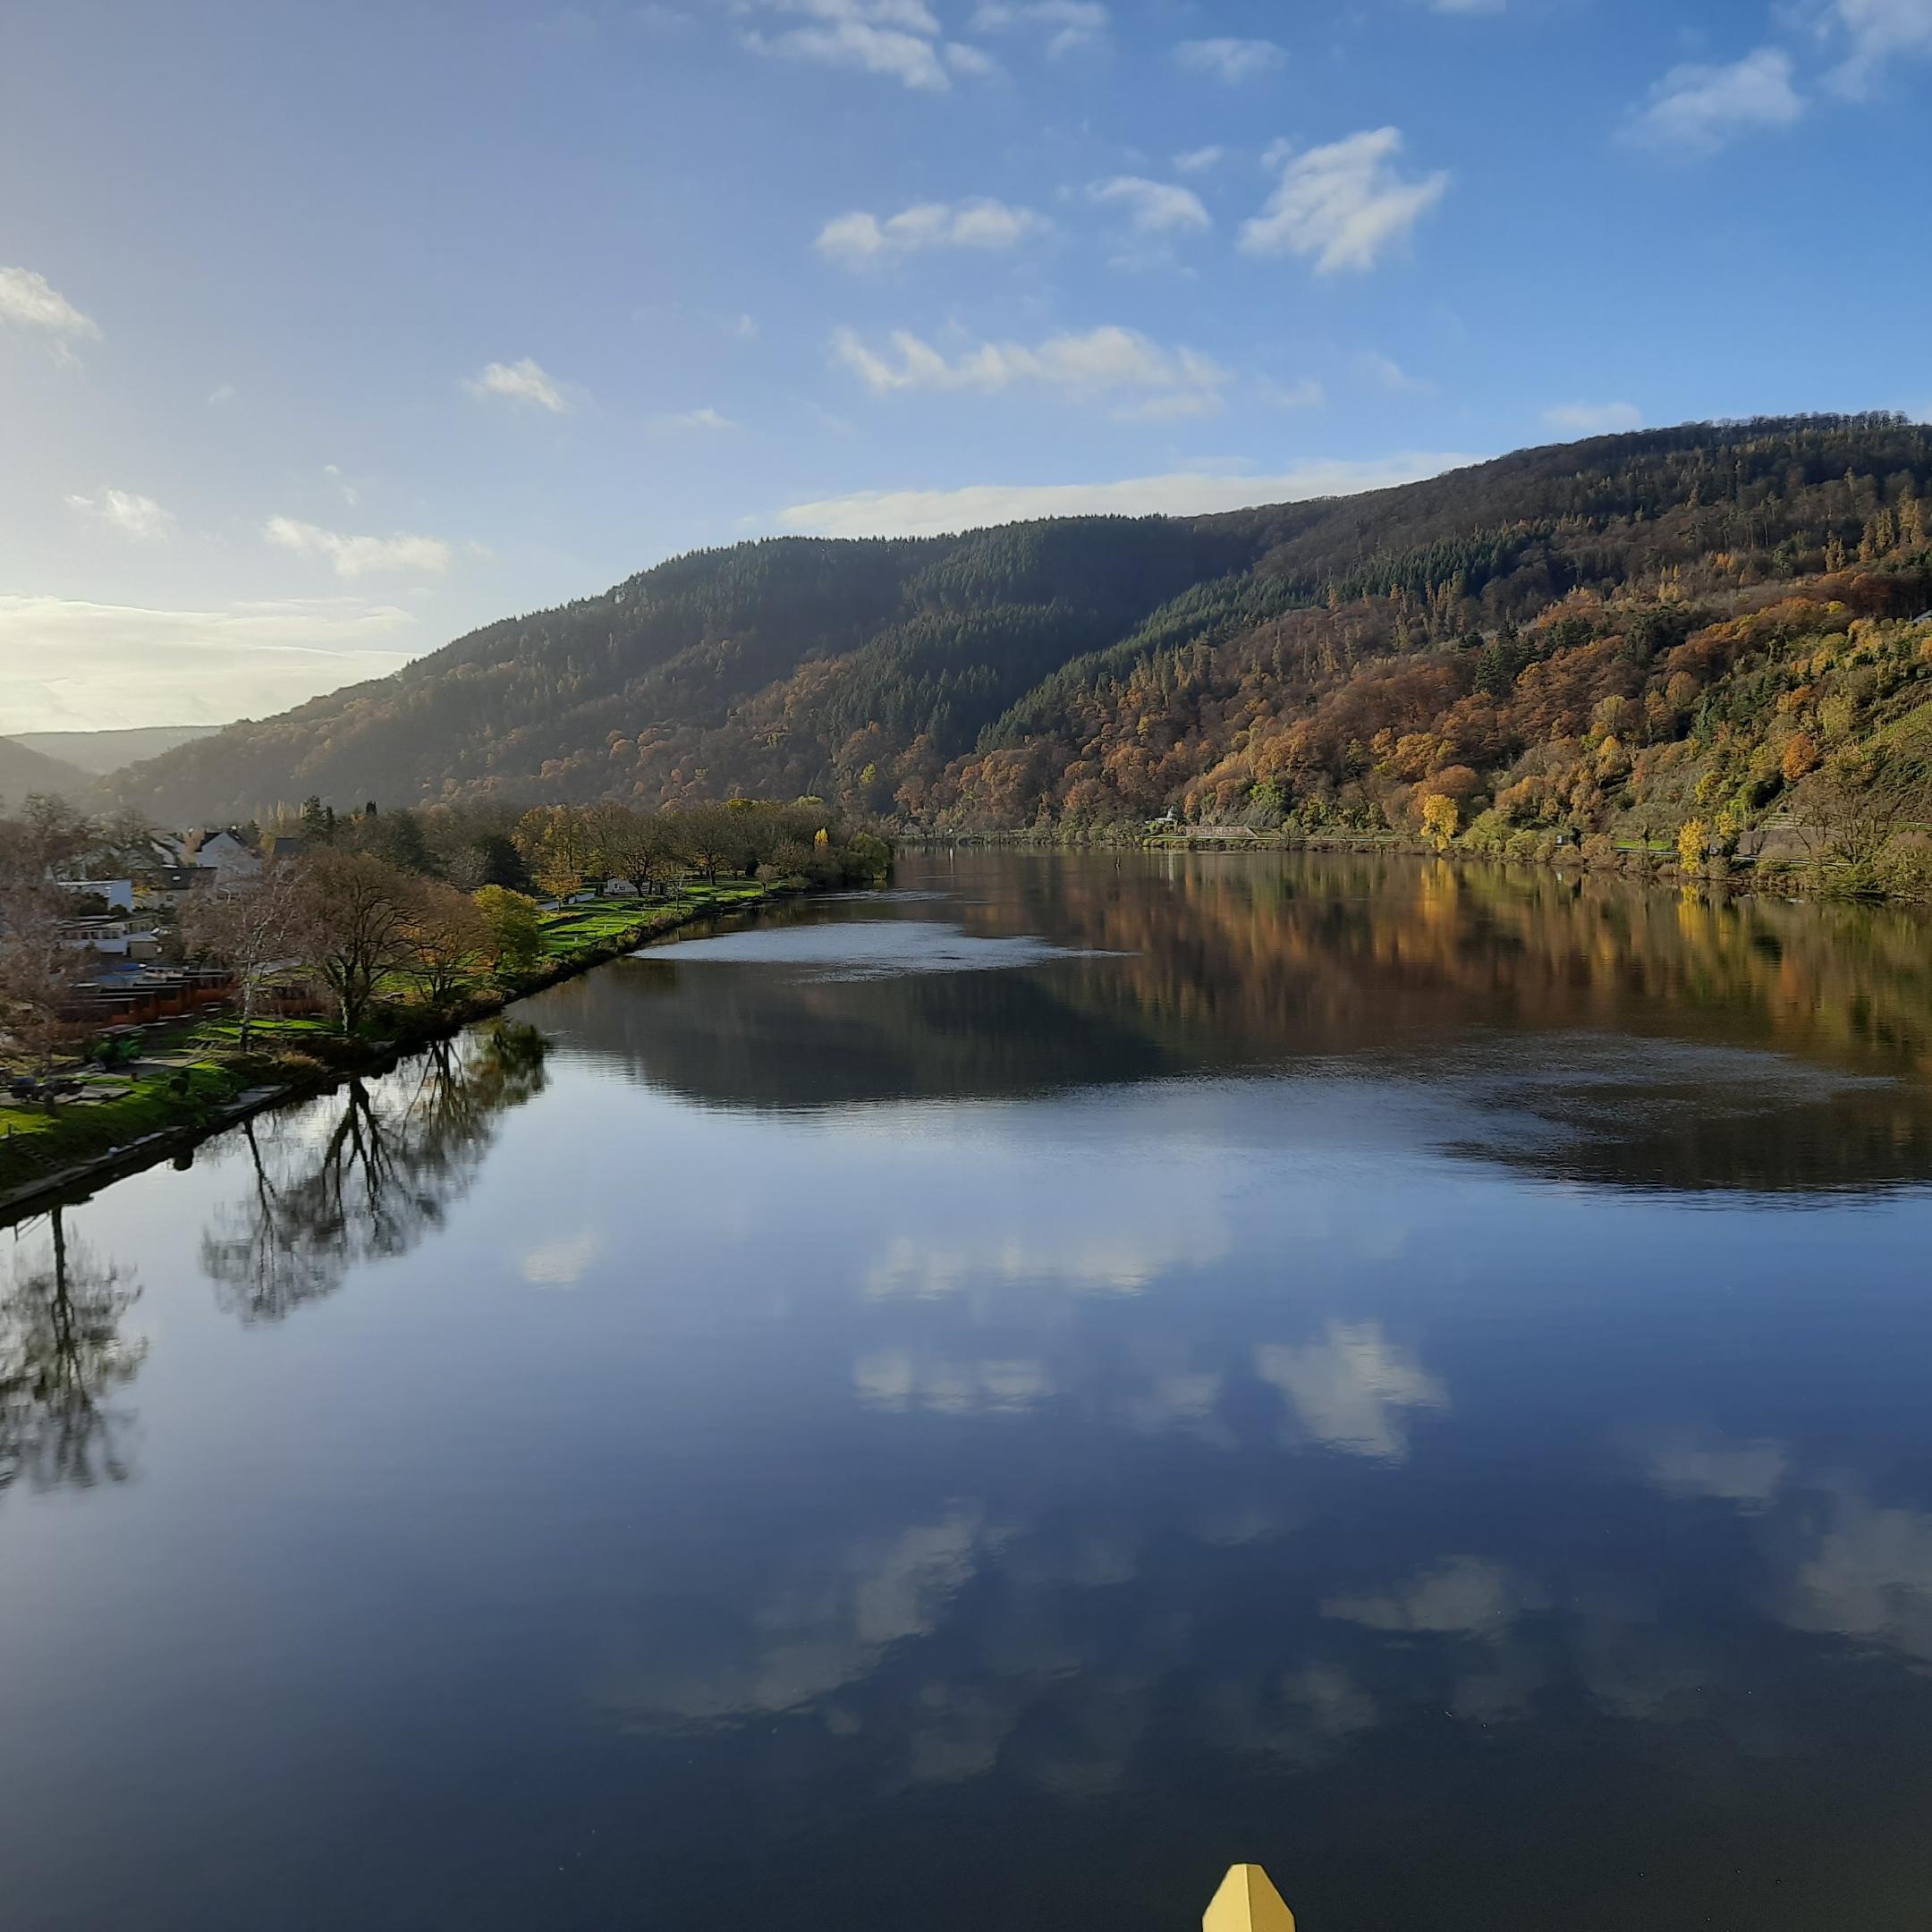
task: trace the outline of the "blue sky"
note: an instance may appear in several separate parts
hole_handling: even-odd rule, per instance
[[[1207,509],[1379,482],[1597,428],[1817,407],[1932,408],[1925,195],[1932,163],[1932,0],[1669,5],[1638,0],[1313,0],[1295,6],[1156,0],[388,0],[65,1],[12,15],[0,76],[0,731],[226,720],[374,674],[489,618],[589,593],[671,553],[764,532],[934,530],[1066,509]]]

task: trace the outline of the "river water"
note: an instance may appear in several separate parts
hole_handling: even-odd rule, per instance
[[[1265,1861],[1309,1932],[1923,1928],[1932,1891],[1932,950],[1915,916],[1768,902],[1724,905],[1598,881],[1355,859],[921,854],[887,894],[817,902],[610,965],[389,1076],[285,1112],[13,1231],[0,1248],[0,1922],[15,1931],[793,1927],[853,1932],[1183,1932],[1231,1860]]]

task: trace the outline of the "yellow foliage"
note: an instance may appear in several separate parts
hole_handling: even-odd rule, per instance
[[[1460,809],[1454,799],[1436,793],[1425,798],[1422,808],[1422,827],[1438,852],[1445,852],[1460,828]]]
[[[1681,827],[1677,842],[1681,867],[1687,875],[1699,873],[1703,869],[1709,849],[1709,826],[1702,818],[1691,818]]]

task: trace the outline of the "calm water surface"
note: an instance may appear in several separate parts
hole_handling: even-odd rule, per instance
[[[1181,1931],[1233,1859],[1265,1860],[1310,1932],[1924,1927],[1932,1894],[1932,950],[1913,918],[1772,904],[1719,907],[1611,885],[1378,861],[931,856],[902,862],[897,889],[662,948],[540,996],[496,1029],[18,1226],[0,1248],[0,1923],[38,1928],[825,1928],[843,1932]]]

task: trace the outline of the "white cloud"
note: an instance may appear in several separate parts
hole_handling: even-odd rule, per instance
[[[31,730],[122,728],[158,724],[224,724],[239,716],[270,715],[326,691],[391,673],[419,653],[397,641],[411,622],[402,608],[349,597],[233,605],[208,609],[149,609],[50,597],[0,596],[0,733]]]
[[[1173,158],[1174,167],[1179,172],[1188,174],[1202,172],[1213,168],[1224,157],[1225,149],[1216,144],[1177,154]]]
[[[1353,357],[1354,366],[1364,377],[1391,392],[1414,394],[1428,393],[1433,386],[1427,381],[1411,375],[1394,359],[1377,351],[1362,349]]]
[[[786,506],[776,520],[784,529],[836,536],[946,534],[1012,521],[1073,515],[1200,515],[1268,504],[1356,494],[1433,476],[1481,459],[1463,453],[1405,453],[1373,462],[1319,461],[1286,473],[1239,475],[1195,470],[1088,484],[979,485],[940,490],[865,491]]]
[[[1409,1441],[1399,1411],[1415,1409],[1441,1411],[1449,1407],[1447,1390],[1411,1355],[1385,1341],[1377,1324],[1329,1324],[1324,1340],[1300,1348],[1264,1343],[1255,1351],[1256,1373],[1281,1391],[1305,1432],[1330,1448],[1377,1460],[1397,1462],[1406,1457]]]
[[[1275,42],[1258,38],[1214,38],[1180,42],[1174,49],[1174,58],[1185,70],[1214,76],[1227,84],[1235,86],[1251,78],[1278,71],[1287,64],[1286,51]]]
[[[951,89],[949,68],[965,74],[982,75],[994,71],[995,64],[980,50],[956,41],[940,47],[940,22],[922,0],[766,0],[775,12],[808,16],[808,23],[769,35],[755,28],[740,36],[747,48],[766,56],[851,69],[895,79],[909,89],[938,92]]]
[[[815,241],[818,252],[848,267],[862,267],[913,252],[936,249],[1000,250],[1013,247],[1030,237],[1046,231],[1051,225],[1037,212],[987,198],[972,198],[953,204],[933,202],[915,204],[883,219],[868,211],[852,211],[826,222]]]
[[[207,401],[210,406],[223,406],[235,400],[239,393],[234,384],[225,382],[219,385],[208,394]]]
[[[278,514],[264,525],[264,536],[272,543],[298,554],[326,556],[338,576],[349,580],[370,573],[402,572],[443,572],[449,564],[451,554],[447,543],[433,537],[400,533],[386,537],[345,534]]]
[[[1587,436],[1631,430],[1641,427],[1643,419],[1640,410],[1627,402],[1592,403],[1580,402],[1548,407],[1543,412],[1543,421],[1549,427]]]
[[[1504,11],[1507,0],[1427,0],[1431,10],[1447,15],[1467,17],[1495,14]]]
[[[670,426],[715,431],[732,431],[742,427],[710,406],[704,406],[688,411],[674,413],[665,419]]]
[[[1055,389],[1079,400],[1125,396],[1117,411],[1128,415],[1199,415],[1218,411],[1228,373],[1210,359],[1186,347],[1165,349],[1137,332],[1115,326],[1102,326],[1086,333],[1056,335],[1037,344],[987,342],[951,358],[910,331],[893,331],[886,353],[871,348],[849,327],[835,332],[834,353],[877,395],[919,390],[1001,392],[1015,386],[1036,386]]]
[[[1111,21],[1108,8],[1096,0],[984,0],[972,17],[971,25],[975,31],[995,33],[1030,28],[1046,33],[1046,53],[1055,58],[1103,36]]]
[[[491,362],[466,386],[477,396],[501,396],[521,403],[529,403],[554,413],[569,413],[571,406],[556,380],[533,359],[526,357],[513,363]]]
[[[1089,185],[1089,194],[1095,202],[1124,206],[1136,230],[1143,234],[1163,234],[1182,230],[1205,230],[1212,226],[1208,213],[1198,196],[1186,188],[1132,176],[1121,176]]]
[[[152,498],[141,494],[104,487],[93,495],[70,494],[65,500],[73,510],[97,519],[125,534],[141,540],[165,537],[174,529],[174,516]]]
[[[1292,156],[1271,149],[1270,164],[1281,165],[1281,180],[1261,215],[1243,224],[1240,245],[1248,254],[1312,257],[1318,273],[1371,269],[1388,249],[1407,240],[1419,218],[1442,199],[1450,180],[1445,171],[1418,178],[1403,178],[1394,165],[1403,142],[1397,128],[1358,131],[1340,141]]]
[[[101,332],[97,325],[52,286],[41,274],[21,267],[0,266],[0,322],[51,335],[64,347],[78,340],[99,340]]]
[[[1897,55],[1932,56],[1932,0],[1835,0],[1831,17],[1851,38],[1852,52],[1830,77],[1834,89],[1854,98],[1868,93],[1882,64]]]
[[[339,465],[329,463],[323,465],[323,473],[338,490],[347,506],[353,508],[359,504],[360,491],[357,484],[344,475]]]
[[[1672,69],[1651,89],[1647,105],[1636,113],[1629,127],[1630,137],[1646,146],[1701,153],[1713,152],[1732,140],[1758,130],[1788,128],[1801,117],[1805,106],[1792,85],[1792,59],[1780,49],[1763,47],[1728,65],[1683,64]]]

